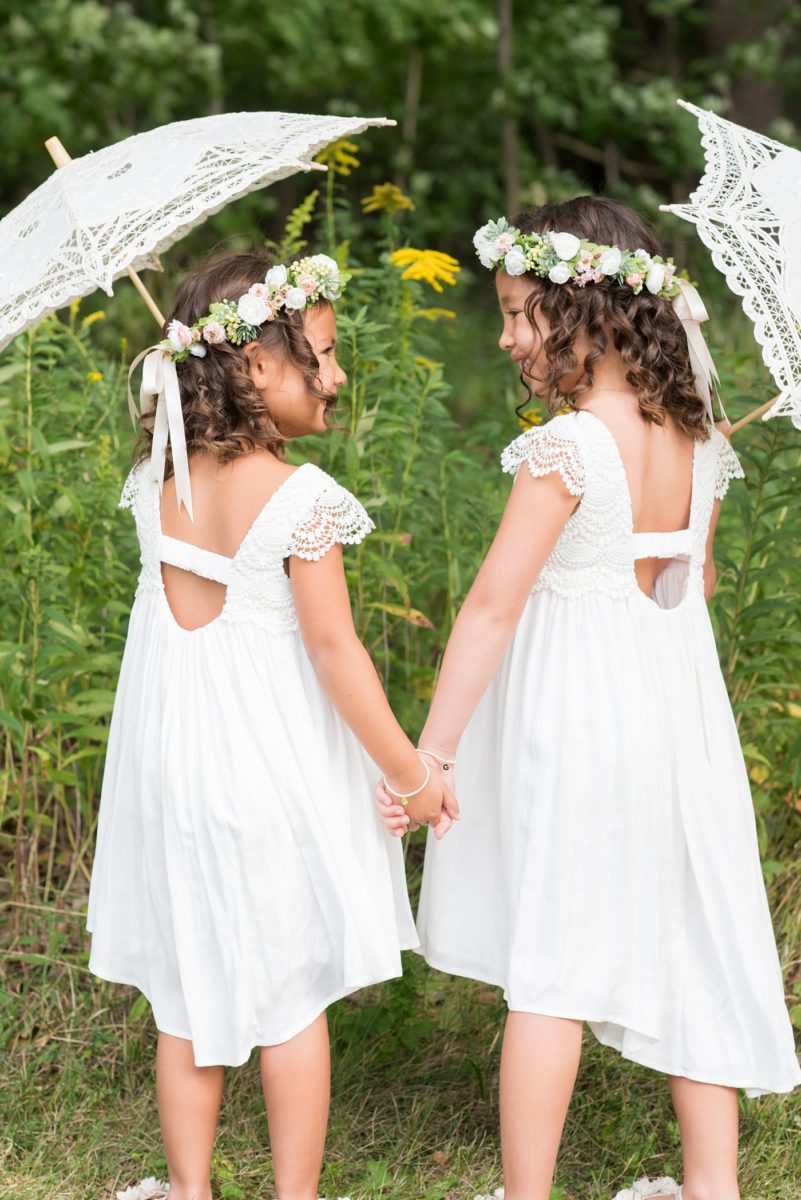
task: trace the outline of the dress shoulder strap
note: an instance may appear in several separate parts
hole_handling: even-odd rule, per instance
[[[135,464],[129,473],[124,483],[117,507],[134,510],[143,482],[148,476],[149,460],[145,459]]]
[[[718,428],[712,428],[711,433],[711,442],[715,449],[715,459],[714,498],[721,501],[727,493],[729,484],[732,479],[742,479],[746,477],[739,459],[734,451],[728,438]]]
[[[335,544],[358,544],[374,527],[374,523],[356,497],[320,468],[309,464],[304,479],[293,493],[294,508],[292,525],[288,543],[288,554],[310,560],[320,559]]]
[[[555,472],[559,473],[568,491],[575,496],[581,496],[585,489],[585,473],[579,438],[575,412],[551,419],[547,424],[528,429],[505,448],[501,456],[501,464],[503,472],[516,475],[525,462],[533,477],[542,477]]]

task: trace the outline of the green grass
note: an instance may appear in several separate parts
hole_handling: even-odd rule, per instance
[[[165,1175],[154,1093],[155,1032],[149,1010],[134,990],[97,981],[85,969],[88,946],[79,902],[70,911],[15,909],[22,932],[6,954],[9,984],[0,1013],[3,1052],[0,1067],[5,1129],[0,1155],[0,1200],[104,1200],[148,1174]],[[497,1122],[497,1080],[504,1006],[498,990],[431,971],[416,955],[407,953],[405,978],[355,995],[330,1009],[333,1055],[333,1102],[321,1191],[323,1195],[415,1200],[469,1200],[476,1192],[490,1192],[501,1183]],[[681,1175],[680,1146],[665,1076],[629,1063],[586,1033],[583,1057],[558,1164],[554,1200],[607,1200],[641,1173]],[[245,1066],[228,1072],[213,1171],[215,1194],[222,1200],[267,1200],[274,1192],[256,1056]],[[799,1200],[801,1196],[801,1092],[741,1101],[741,1183],[743,1200]],[[770,891],[786,979],[797,989],[801,958],[801,870],[786,871]],[[418,877],[421,842],[411,845],[413,883]]]

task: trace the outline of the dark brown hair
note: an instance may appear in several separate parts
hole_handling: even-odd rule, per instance
[[[612,283],[582,287],[558,284],[530,274],[533,290],[525,302],[525,313],[536,331],[535,313],[539,308],[551,328],[544,345],[547,370],[543,396],[552,414],[563,407],[575,408],[577,400],[593,386],[593,369],[609,346],[609,335],[625,366],[627,382],[636,390],[642,416],[662,426],[668,412],[683,431],[699,441],[709,437],[705,405],[697,390],[684,328],[670,301],[643,290],[636,296],[629,286]],[[633,209],[614,199],[598,196],[585,196],[565,202],[520,211],[510,222],[524,233],[566,232],[595,243],[615,245],[624,250],[642,250],[665,257],[665,251],[652,230]],[[573,349],[576,339],[585,336],[592,345],[581,364]],[[572,388],[560,390],[559,383],[581,366],[581,374]]]
[[[249,361],[244,347],[227,342],[207,346],[206,357],[191,356],[176,364],[188,452],[211,451],[222,464],[257,448],[264,448],[283,459],[285,438],[279,431],[262,396],[252,381]],[[226,300],[236,302],[254,283],[262,282],[273,263],[265,253],[227,253],[208,260],[181,283],[163,331],[173,318],[189,326],[208,313],[210,304]],[[333,399],[320,390],[318,360],[305,335],[301,312],[281,310],[275,319],[260,326],[256,343],[283,358],[301,371],[310,394],[333,407]],[[152,447],[152,419],[145,418],[138,448],[148,456]],[[165,476],[172,475],[172,461],[169,446]],[[328,302],[319,299],[314,308]]]

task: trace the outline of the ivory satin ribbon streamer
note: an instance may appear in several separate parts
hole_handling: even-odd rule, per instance
[[[179,385],[175,365],[170,353],[155,345],[143,351],[133,360],[128,375],[128,405],[134,427],[155,408],[150,466],[151,478],[159,483],[159,491],[163,492],[167,445],[170,443],[179,514],[183,502],[191,521],[193,517],[188,460]],[[137,411],[131,388],[131,376],[141,362],[143,363],[139,411]]]
[[[708,347],[700,329],[700,324],[708,320],[708,313],[695,287],[686,280],[673,276],[681,291],[672,301],[675,310],[683,324],[687,338],[690,358],[698,390],[704,400],[710,424],[714,424],[714,414],[712,400],[712,388],[719,388],[719,377]],[[723,418],[727,419],[718,391],[718,400]]]

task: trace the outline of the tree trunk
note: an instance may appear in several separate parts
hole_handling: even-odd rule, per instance
[[[789,10],[782,0],[764,0],[758,5],[745,4],[742,0],[711,0],[710,8],[709,43],[711,53],[716,64],[723,59],[729,47],[734,44],[752,42],[760,37],[763,32],[777,22]],[[761,132],[774,120],[784,115],[782,93],[775,80],[762,80],[750,72],[733,82],[730,97],[732,108],[726,117]]]
[[[509,99],[509,85],[513,69],[513,0],[498,0],[499,35],[498,44],[498,65],[501,87],[504,94],[501,132],[502,154],[502,166],[506,214],[511,217],[518,205],[520,192],[518,150],[518,131],[517,120]]]
[[[414,148],[416,140],[421,97],[423,70],[423,56],[419,46],[413,46],[410,50],[407,72],[403,117],[401,124],[401,145],[398,153],[395,184],[406,192],[408,175],[414,165]]]

